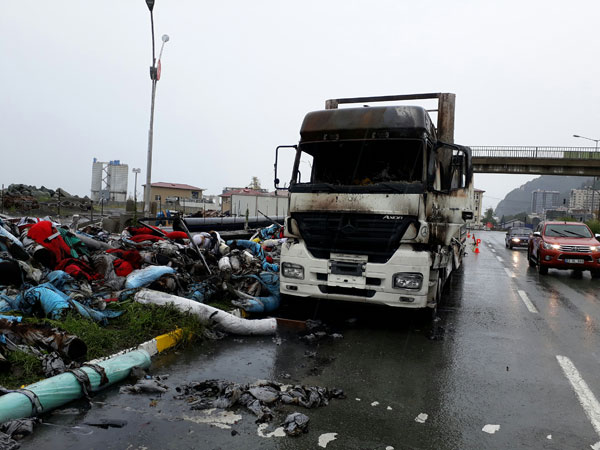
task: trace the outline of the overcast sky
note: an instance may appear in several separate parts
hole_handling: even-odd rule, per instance
[[[244,186],[258,175],[264,187],[272,188],[274,153],[276,145],[297,143],[302,117],[309,111],[322,109],[327,98],[451,91],[457,95],[455,141],[465,145],[510,145],[569,146],[594,144],[571,137],[574,133],[600,139],[600,39],[598,35],[600,4],[597,0],[463,1],[434,0],[410,1],[249,1],[207,2],[179,0],[157,0],[154,11],[157,53],[163,33],[172,38],[165,46],[156,100],[152,181],[192,184],[217,195],[224,186]],[[90,194],[92,159],[115,160],[142,169],[137,188],[145,181],[151,87],[148,70],[151,61],[150,16],[144,0],[65,1],[3,0],[0,4],[0,146],[2,153],[0,184],[22,183],[63,189],[82,196]],[[535,177],[476,174],[476,187],[485,190],[485,207],[495,205],[508,191]]]

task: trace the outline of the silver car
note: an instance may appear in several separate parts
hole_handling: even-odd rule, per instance
[[[505,237],[505,243],[506,247],[511,249],[515,247],[522,247],[527,248],[532,234],[532,230],[528,228],[520,228],[513,227],[508,230]]]

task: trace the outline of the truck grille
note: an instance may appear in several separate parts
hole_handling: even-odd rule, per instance
[[[579,253],[590,253],[591,251],[590,247],[588,246],[565,245],[564,245],[560,245],[560,251],[566,252]]]
[[[377,214],[342,213],[311,213],[292,213],[291,216],[297,221],[300,232],[310,253],[317,258],[329,258],[331,252],[338,253],[367,255],[369,262],[384,263],[388,261],[397,249],[403,236],[410,224],[414,223],[418,231],[419,223],[415,216],[397,216]]]

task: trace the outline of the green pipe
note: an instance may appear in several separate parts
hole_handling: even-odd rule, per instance
[[[32,384],[23,388],[37,395],[41,408],[40,413],[44,413],[83,396],[83,391],[80,384],[72,373],[67,372]],[[98,391],[127,377],[133,367],[140,367],[145,369],[150,366],[150,354],[144,350],[135,350],[98,363],[103,368],[108,379],[108,383],[100,386],[101,377],[93,368],[87,367],[81,368],[89,377],[92,392]],[[28,395],[18,392],[12,392],[0,397],[0,423],[16,419],[32,416],[35,413]]]

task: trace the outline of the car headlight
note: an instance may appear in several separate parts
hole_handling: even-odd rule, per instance
[[[420,273],[401,273],[397,273],[393,275],[393,288],[410,289],[420,289],[422,285],[423,281],[423,275]]]
[[[281,264],[282,275],[287,278],[293,278],[303,280],[304,278],[304,270],[303,266],[296,264],[285,262]]]
[[[520,242],[520,239],[518,238],[512,238],[512,241],[515,242]]]
[[[558,244],[551,244],[543,241],[542,246],[545,249],[553,249],[557,250],[560,249],[560,245]]]
[[[590,251],[597,251],[598,249],[598,247],[596,246],[591,246],[590,249]]]

